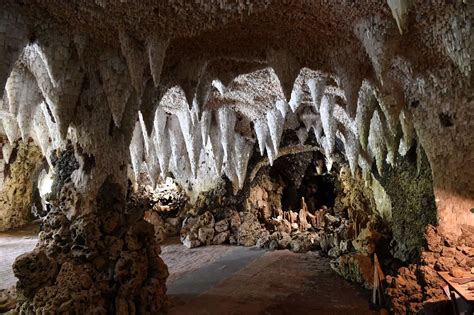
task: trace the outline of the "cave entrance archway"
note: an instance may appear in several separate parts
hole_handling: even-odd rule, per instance
[[[281,194],[281,206],[283,211],[290,211],[288,210],[298,211],[301,207],[301,202],[303,197],[310,213],[313,213],[324,206],[330,208],[334,207],[337,193],[337,185],[334,173],[324,173],[321,167],[324,156],[318,151],[314,152],[304,153],[300,156],[297,154],[291,157],[283,157],[276,160],[270,168],[269,173],[270,178],[274,181],[280,183],[283,187]]]

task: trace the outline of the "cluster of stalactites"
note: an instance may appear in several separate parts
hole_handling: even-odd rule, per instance
[[[277,157],[282,136],[288,117],[296,118],[300,125],[295,130],[302,146],[308,140],[308,134],[312,131],[326,158],[326,168],[330,171],[335,160],[337,138],[343,145],[343,152],[353,175],[359,166],[367,176],[374,161],[380,174],[385,163],[393,164],[396,154],[406,154],[416,137],[410,113],[404,110],[395,111],[397,98],[365,80],[358,90],[354,116],[347,109],[347,91],[352,89],[344,89],[341,80],[336,80],[337,87],[330,83],[331,75],[303,68],[292,84],[291,93],[284,93],[285,86],[280,85],[280,90],[276,91],[268,87],[256,88],[254,93],[275,94],[267,97],[244,96],[237,90],[226,91],[226,87],[216,80],[213,84],[221,96],[222,105],[214,109],[205,108],[201,111],[195,97],[191,107],[183,90],[178,87],[171,88],[161,100],[154,115],[153,127],[149,135],[142,114],[136,124],[131,145],[132,163],[136,176],[145,169],[154,183],[171,172],[184,187],[195,189],[199,181],[213,182],[224,174],[230,179],[236,189],[243,188],[249,159],[256,139],[258,151],[267,157],[271,166]],[[236,132],[236,110],[245,114],[252,123],[255,138]],[[238,85],[259,76],[267,76],[272,80],[274,74],[281,81],[278,71],[251,75],[247,78],[237,78]],[[252,103],[254,98],[265,99],[270,103],[259,107],[261,112],[256,111]],[[232,107],[225,102],[226,98],[242,103]]]
[[[24,140],[32,138],[39,146],[49,162],[50,151],[61,146],[66,134],[68,123],[72,118],[71,103],[75,105],[79,92],[78,87],[80,80],[78,71],[72,71],[68,74],[53,71],[54,67],[51,65],[57,60],[51,58],[47,60],[46,55],[39,45],[35,43],[26,46],[20,58],[16,63],[6,83],[0,108],[0,115],[3,129],[11,145],[20,138]],[[59,83],[67,74],[68,84]]]
[[[225,174],[233,184],[236,190],[242,188],[246,178],[247,166],[253,149],[254,141],[235,131],[236,117],[235,111],[227,107],[222,107],[215,110],[206,110],[198,113],[195,106],[189,111],[183,92],[179,89],[173,88],[162,99],[154,115],[154,121],[152,131],[148,135],[141,112],[135,127],[130,147],[133,169],[136,177],[145,170],[154,185],[171,173],[182,186],[190,190],[199,190],[205,183],[210,184]]]
[[[367,177],[371,170],[371,166],[374,161],[378,171],[382,175],[384,164],[394,165],[396,154],[405,155],[413,144],[416,138],[415,130],[413,124],[411,114],[408,110],[400,109],[405,106],[399,104],[400,99],[382,86],[375,86],[365,79],[358,90],[356,100],[355,113],[352,117],[347,101],[352,95],[352,89],[344,89],[344,80],[335,80],[339,86],[330,85],[330,76],[303,68],[294,83],[289,106],[283,101],[278,102],[276,108],[280,108],[283,118],[289,109],[297,115],[301,127],[295,130],[302,145],[308,140],[308,132],[312,131],[326,158],[326,169],[331,170],[335,157],[337,138],[343,145],[343,152],[353,175],[359,167]],[[264,123],[254,124],[261,153],[266,147],[267,128]],[[305,94],[310,94],[312,103],[308,104]],[[386,71],[380,70],[380,77]],[[380,65],[386,65],[384,60]],[[375,61],[377,54],[373,54]]]

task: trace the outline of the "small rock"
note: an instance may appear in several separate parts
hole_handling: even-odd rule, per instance
[[[219,233],[213,237],[212,244],[216,245],[220,245],[223,244],[229,239],[230,233],[229,231],[226,231]]]
[[[198,231],[198,237],[199,241],[203,244],[210,245],[214,237],[214,229],[210,227],[201,227]]]
[[[214,229],[215,227],[216,232],[220,233],[225,231],[228,230],[229,225],[228,221],[224,219],[224,220],[219,221],[215,224]]]

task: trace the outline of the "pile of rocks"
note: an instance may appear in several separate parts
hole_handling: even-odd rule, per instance
[[[390,298],[392,311],[397,314],[416,314],[422,311],[426,313],[430,313],[445,314],[450,311],[450,307],[448,298],[441,287],[446,284],[437,274],[438,271],[447,271],[456,277],[460,274],[474,272],[474,228],[467,226],[462,226],[462,235],[458,238],[448,235],[443,235],[434,227],[430,225],[426,228],[425,232],[426,246],[421,254],[421,258],[419,263],[400,268],[396,276],[387,276],[386,280],[389,286],[385,291],[386,295]]]
[[[146,210],[144,213],[144,219],[153,225],[155,233],[155,236],[157,243],[162,244],[167,237],[171,237],[179,235],[182,220],[178,217],[170,217],[164,218],[157,212],[153,210]]]
[[[125,211],[115,207],[113,202],[102,202],[110,208],[100,207],[100,201],[97,209],[79,217],[68,218],[61,207],[54,207],[43,220],[43,230],[39,235],[39,243],[35,249],[18,257],[13,266],[14,275],[19,279],[17,286],[17,312],[27,314],[35,312],[44,313],[68,313],[100,314],[113,313],[121,314],[136,313],[158,313],[164,309],[167,303],[165,285],[168,274],[167,268],[159,256],[161,250],[155,239],[152,225],[143,220],[143,205],[131,202]],[[112,194],[116,187],[110,187],[104,191],[104,196]]]
[[[162,213],[172,212],[176,213],[183,209],[187,202],[188,198],[186,194],[171,178],[167,178],[164,183],[158,185],[154,190],[150,186],[146,187],[147,192],[151,202],[153,206],[153,210],[157,212]]]
[[[188,198],[184,192],[171,178],[167,178],[164,183],[158,184],[155,190],[149,185],[141,186],[136,193],[131,194],[131,199],[140,200],[142,204],[146,205],[146,209],[144,213],[144,219],[153,225],[155,232],[156,241],[160,244],[168,237],[178,236],[180,232],[181,226],[183,219],[184,211]]]
[[[366,233],[362,230],[359,238],[355,238],[353,226],[348,219],[330,214],[330,210],[326,208],[321,209],[312,216],[304,206],[298,213],[291,211],[285,212],[283,217],[273,218],[268,221],[260,222],[256,213],[250,211],[240,212],[230,209],[216,209],[214,216],[209,210],[201,215],[189,216],[184,219],[180,233],[183,244],[189,248],[201,246],[227,243],[245,246],[256,246],[262,248],[268,248],[272,250],[281,249],[289,249],[295,252],[305,252],[311,250],[320,250],[335,258],[356,248],[374,247],[372,243],[373,234]]]
[[[226,243],[237,244],[241,244],[249,247],[247,237],[251,236],[254,228],[249,220],[242,220],[238,212],[230,209],[224,209],[217,212],[219,215],[214,216],[211,212],[207,211],[201,215],[193,216],[189,216],[184,219],[180,233],[181,241],[186,247],[191,248],[207,245],[218,245]],[[240,231],[242,231],[243,243],[240,242],[239,237]]]

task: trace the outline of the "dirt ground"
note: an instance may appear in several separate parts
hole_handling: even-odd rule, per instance
[[[329,258],[318,257],[317,253],[296,254],[284,249],[284,251],[263,252],[255,256],[238,270],[232,273],[232,263],[226,262],[226,256],[236,256],[236,252],[227,253],[214,261],[211,268],[203,267],[178,279],[169,282],[169,295],[171,299],[169,314],[326,314],[379,314],[369,309],[369,296],[367,292],[349,283],[332,271],[329,266]],[[174,292],[175,283],[189,277],[188,286],[192,292],[195,286],[200,286],[201,279],[206,279],[212,277],[212,273],[220,269],[229,271],[227,276],[213,284],[207,289],[197,294],[187,293],[183,290],[178,293]],[[237,247],[237,251],[244,253],[246,249],[242,247]]]

